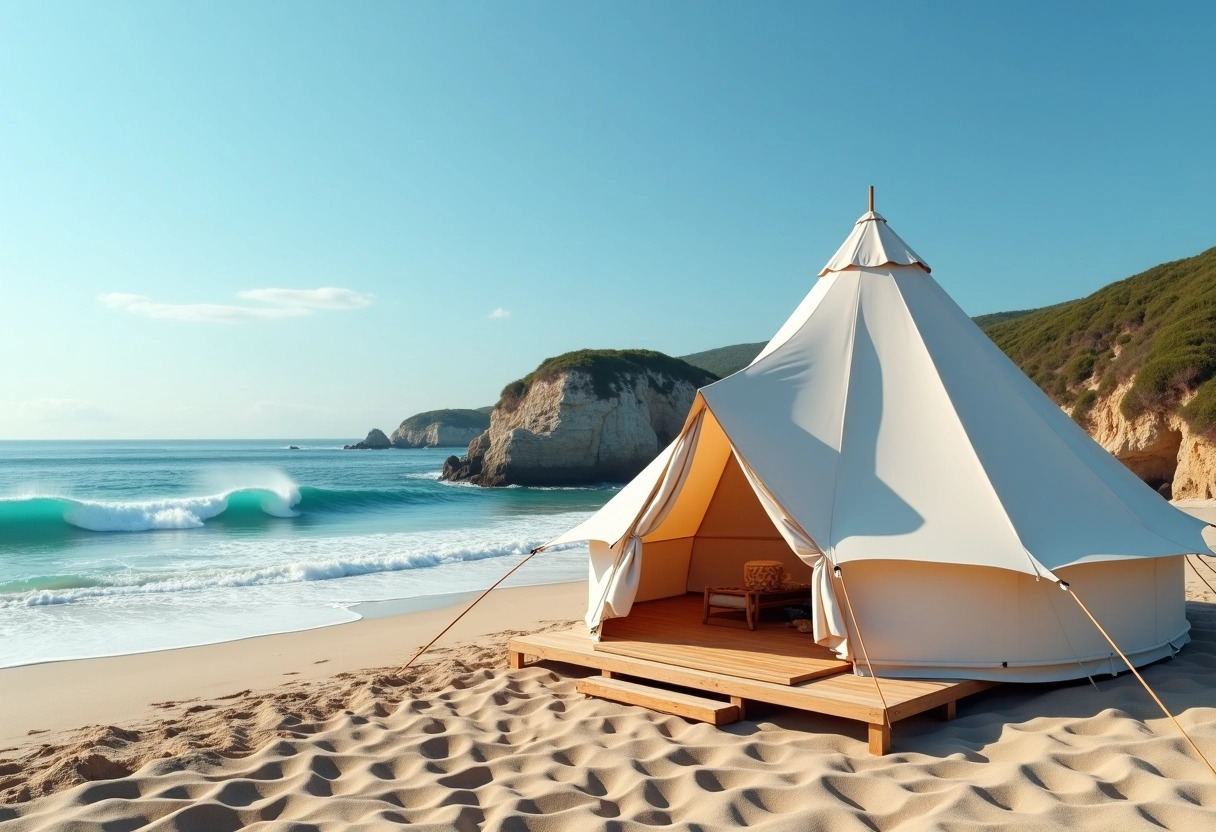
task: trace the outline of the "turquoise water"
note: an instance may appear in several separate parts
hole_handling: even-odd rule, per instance
[[[338,440],[295,441],[301,450],[287,450],[287,441],[69,442],[0,442],[0,666],[168,648],[334,624],[358,618],[349,608],[361,602],[440,595],[486,587],[531,549],[588,516],[613,494],[612,485],[580,489],[486,488],[438,483],[437,476],[450,449],[343,451]],[[585,578],[585,547],[542,554],[511,580],[519,585]]]

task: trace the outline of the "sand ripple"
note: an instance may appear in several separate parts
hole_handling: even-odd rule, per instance
[[[719,729],[577,695],[567,667],[506,671],[501,638],[491,646],[466,645],[439,652],[416,674],[370,671],[265,693],[245,692],[221,702],[164,703],[165,718],[139,727],[90,727],[65,745],[32,747],[0,763],[0,829],[8,830],[297,830],[382,830],[402,826],[427,830],[635,830],[673,826],[707,832],[747,827],[765,830],[1042,830],[1209,829],[1216,814],[1216,783],[1130,677],[1054,686],[1002,687],[963,702],[953,723],[918,717],[897,725],[895,753],[881,759],[867,755],[862,727],[847,721],[754,706],[749,721]],[[1146,676],[1206,750],[1216,757],[1216,605],[1191,603],[1196,642],[1173,661],[1149,668]]]

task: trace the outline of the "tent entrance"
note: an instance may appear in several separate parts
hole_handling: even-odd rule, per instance
[[[800,584],[810,584],[812,568],[800,559],[781,536],[761,504],[715,421],[708,415],[702,437],[702,446],[711,446],[704,456],[714,457],[715,469],[694,486],[688,486],[668,518],[654,534],[644,537],[637,602],[701,592],[707,587],[737,587],[742,585],[744,563],[755,560],[781,561],[790,580]]]
[[[605,620],[595,651],[776,684],[791,685],[852,670],[851,663],[837,658],[829,649],[817,645],[812,635],[801,633],[780,623],[761,621],[754,630],[702,625],[702,599],[700,595],[686,595],[634,604],[629,616]]]

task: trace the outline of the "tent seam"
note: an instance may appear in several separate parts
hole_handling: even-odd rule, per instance
[[[835,549],[836,543],[834,530],[836,515],[837,496],[839,487],[839,478],[842,467],[841,461],[844,449],[844,436],[847,423],[848,404],[851,392],[852,378],[856,357],[856,336],[861,302],[860,273],[858,279],[853,282],[854,288],[853,317],[849,332],[848,364],[844,385],[844,393],[840,415],[840,426],[836,451],[836,466],[833,476],[833,486],[831,494],[831,506],[828,518],[828,548],[833,553],[829,560],[836,566]],[[827,551],[820,547],[822,551]]]

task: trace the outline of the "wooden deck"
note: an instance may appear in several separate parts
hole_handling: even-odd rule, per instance
[[[853,675],[849,663],[836,661],[835,671],[800,682],[772,681],[773,667],[791,661],[806,660],[805,651],[821,651],[805,634],[790,642],[778,624],[749,631],[701,624],[699,602],[694,598],[695,626],[705,630],[700,639],[689,635],[692,625],[680,620],[674,628],[669,620],[662,625],[681,638],[664,650],[663,629],[657,637],[644,636],[640,618],[631,626],[621,627],[646,607],[638,604],[628,618],[609,621],[616,634],[597,644],[584,629],[539,633],[510,640],[509,649],[511,668],[523,667],[530,657],[597,669],[607,678],[626,677],[696,690],[700,696],[721,697],[743,710],[747,699],[860,721],[868,725],[870,753],[886,754],[890,749],[892,723],[940,707],[945,718],[953,718],[955,703],[961,698],[993,686],[992,682],[878,679],[886,705],[885,709],[871,678]],[[746,667],[743,644],[750,636],[760,669],[749,672]],[[793,654],[790,643],[803,646],[804,656]],[[812,662],[821,660],[821,653],[813,652]],[[701,661],[695,665],[690,662],[699,655]],[[666,612],[677,612],[674,604]],[[664,693],[656,687],[655,696]]]
[[[593,646],[597,651],[650,660],[686,668],[710,670],[722,674],[788,685],[851,670],[851,663],[839,659],[830,651],[816,644],[811,637],[779,623],[760,622],[754,631],[702,623],[702,599],[698,596],[686,596],[636,604],[628,617],[605,620],[600,641]]]

